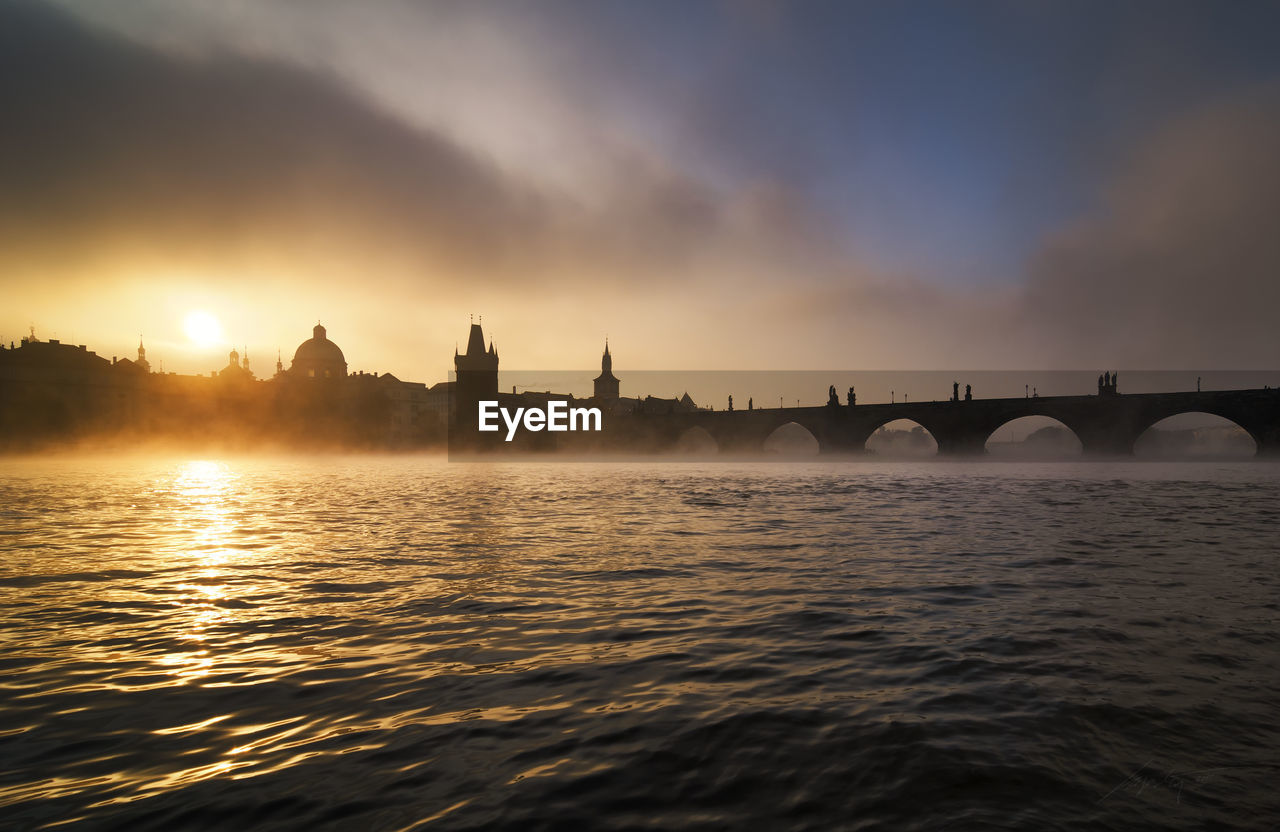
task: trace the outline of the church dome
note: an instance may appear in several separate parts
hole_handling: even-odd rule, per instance
[[[313,337],[298,346],[291,365],[291,372],[308,378],[331,378],[344,377],[346,373],[346,364],[344,355],[338,345],[328,339],[325,328],[318,323],[313,330]]]

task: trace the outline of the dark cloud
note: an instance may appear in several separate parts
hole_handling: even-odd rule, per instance
[[[404,100],[392,103],[340,62],[271,60],[273,39],[260,48],[235,48],[243,33],[188,49],[165,48],[163,39],[116,36],[44,5],[0,4],[0,266],[8,277],[36,275],[61,291],[110,293],[117,287],[89,285],[109,265],[156,262],[211,275],[276,302],[293,290],[317,292],[306,316],[361,307],[345,324],[386,346],[367,366],[416,350],[446,356],[458,317],[473,309],[504,312],[527,365],[565,366],[604,330],[633,341],[639,361],[655,366],[1027,367],[1275,365],[1280,249],[1269,224],[1279,212],[1280,97],[1273,86],[1166,126],[1138,144],[1131,163],[1106,186],[1085,218],[1049,235],[1022,276],[1004,281],[955,280],[973,264],[944,262],[936,271],[871,267],[848,240],[872,237],[909,254],[939,237],[969,240],[969,224],[941,220],[919,206],[942,199],[974,216],[987,213],[972,162],[979,144],[926,132],[936,166],[901,183],[826,123],[827,99],[812,95],[812,120],[793,120],[756,101],[768,91],[735,74],[755,53],[739,55],[724,70],[743,97],[714,108],[724,86],[714,82],[687,101],[708,104],[702,118],[686,120],[700,150],[683,157],[620,116],[643,88],[642,71],[620,85],[572,60],[577,91],[549,109],[599,157],[571,169],[584,188],[559,188],[515,156],[490,155],[476,133],[413,117]],[[524,101],[504,64],[483,114],[512,113],[484,126],[494,132],[540,117],[549,92]],[[746,153],[730,177],[699,160],[732,156],[735,144],[769,146],[759,159],[791,154],[796,163],[774,167]],[[815,191],[863,194],[854,229]],[[1023,244],[990,254],[1001,233],[975,236],[973,262],[1016,258]],[[1018,204],[1035,191],[1054,203],[1051,171],[1037,161],[1035,181],[1007,200]],[[404,309],[430,304],[440,307],[433,335]],[[682,119],[661,100],[640,108],[652,122]],[[429,108],[436,115],[458,105],[454,86]],[[1000,148],[1037,146],[1044,137],[1020,133]],[[438,80],[425,73],[412,79],[429,98]],[[982,122],[1008,119],[966,114],[976,137]],[[488,75],[460,88],[483,96]],[[916,195],[897,211],[894,187]],[[0,321],[13,328],[25,325],[25,310]],[[66,314],[46,297],[40,315]],[[1098,172],[1084,163],[1076,173],[1091,183]],[[806,154],[820,132],[828,150]],[[39,290],[20,286],[32,310]],[[873,143],[893,159],[896,143]],[[1078,122],[1064,144],[1087,132]],[[276,273],[280,285],[253,284]]]
[[[332,85],[283,68],[231,58],[187,60],[156,54],[86,31],[49,10],[19,5],[0,10],[0,105],[8,115],[2,137],[0,209],[8,249],[62,261],[120,247],[152,249],[223,263],[267,248],[311,262],[317,253],[347,247],[366,252],[412,250],[418,257],[483,262],[501,256],[512,238],[536,239],[546,215],[535,197],[507,185],[465,153],[436,136],[408,129]]]
[[[731,199],[649,159],[617,159],[628,168],[628,188],[590,209],[564,196],[550,196],[441,135],[395,119],[330,78],[223,52],[195,57],[156,52],[86,28],[46,8],[9,4],[0,10],[0,107],[10,115],[0,139],[0,229],[10,258],[23,256],[51,266],[88,265],[117,253],[146,254],[226,267],[261,260],[305,265],[347,263],[345,277],[359,276],[361,258],[389,280],[397,274],[441,274],[498,285],[538,276],[571,285],[589,271],[592,283],[610,285],[641,273],[660,280],[725,237],[745,232],[743,246],[760,246],[779,225],[739,229],[743,213]]]
[[[1280,85],[1272,84],[1178,121],[1138,147],[1129,165],[1109,186],[1094,217],[1052,236],[1032,264],[1023,307],[1028,339],[1042,342],[1054,363],[1077,361],[1087,367],[1101,362],[1144,367],[1194,367],[1209,364],[1222,367],[1265,368],[1280,364],[1280,237],[1275,228],[1280,212],[1280,167],[1275,154],[1280,145]]]

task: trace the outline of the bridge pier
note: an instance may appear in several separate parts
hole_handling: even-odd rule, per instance
[[[867,437],[857,433],[843,432],[832,430],[815,432],[811,430],[819,444],[819,453],[823,455],[836,454],[843,455],[867,453],[865,445]]]
[[[1088,457],[1106,456],[1119,457],[1133,456],[1134,451],[1134,444],[1135,440],[1122,438],[1107,438],[1091,441],[1081,437],[1082,449],[1082,455]]]
[[[1280,438],[1274,437],[1265,437],[1261,440],[1255,440],[1257,445],[1256,456],[1271,459],[1280,459]]]
[[[1237,424],[1249,434],[1256,444],[1256,456],[1273,459],[1280,458],[1280,424],[1269,424],[1261,420],[1237,420]]]
[[[1119,426],[1105,425],[1093,426],[1078,423],[1072,428],[1081,442],[1083,456],[1109,456],[1118,457],[1133,456],[1134,446],[1140,432],[1136,433],[1127,425]]]
[[[985,437],[976,438],[966,437],[957,441],[947,441],[939,440],[935,437],[938,442],[938,448],[937,455],[941,457],[963,457],[982,456],[986,454]]]

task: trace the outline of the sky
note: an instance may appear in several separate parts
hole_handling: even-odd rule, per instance
[[[1247,2],[729,2],[276,2],[164,0],[0,2],[0,339],[59,338],[110,355],[132,355],[140,334],[167,371],[204,372],[220,368],[235,345],[264,376],[322,321],[353,369],[430,382],[444,378],[475,314],[510,369],[575,369],[596,366],[607,335],[619,377],[634,369],[1273,369],[1280,365],[1280,49],[1280,4]],[[222,334],[198,345],[183,332],[192,311],[216,317]]]

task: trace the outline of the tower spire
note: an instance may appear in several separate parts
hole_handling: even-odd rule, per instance
[[[601,375],[594,380],[594,398],[608,400],[616,400],[619,396],[619,381],[612,373],[612,359],[606,334],[605,348],[601,360]]]

